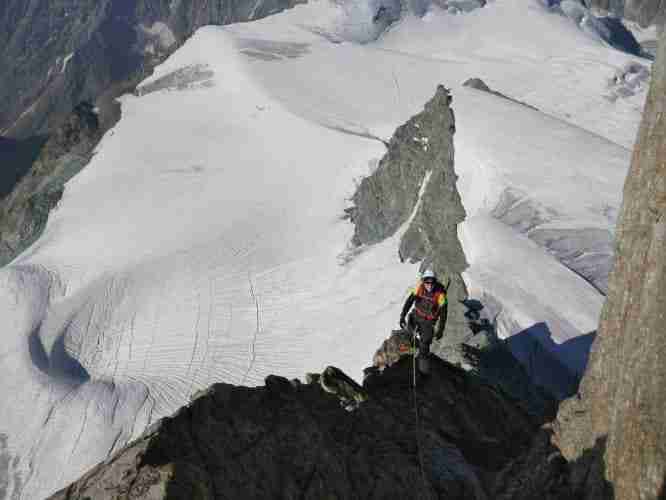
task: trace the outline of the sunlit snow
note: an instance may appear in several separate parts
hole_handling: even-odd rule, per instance
[[[103,139],[90,165],[70,181],[40,240],[0,272],[0,312],[4,326],[0,387],[6,403],[1,406],[0,447],[8,498],[41,498],[62,487],[213,382],[259,384],[270,372],[297,378],[333,363],[358,379],[382,339],[395,327],[406,290],[416,279],[418,264],[400,264],[397,251],[400,235],[358,252],[348,246],[354,228],[342,216],[359,179],[375,168],[394,129],[422,108],[439,83],[451,88],[457,123],[455,161],[459,188],[469,219],[458,228],[470,266],[465,275],[471,295],[488,298],[503,316],[502,336],[546,321],[557,344],[594,330],[604,296],[579,273],[602,273],[609,256],[581,261],[565,249],[598,248],[613,227],[645,92],[612,101],[604,97],[609,79],[636,59],[605,47],[576,28],[568,19],[547,13],[536,0],[498,1],[466,14],[452,15],[420,1],[401,14],[396,0],[378,15],[379,2],[318,0],[257,22],[201,29],[159,68],[136,95],[122,98],[122,120]],[[460,85],[470,77],[482,77],[492,88],[539,110]],[[562,360],[579,370],[580,359]],[[579,231],[601,236],[584,239]]]

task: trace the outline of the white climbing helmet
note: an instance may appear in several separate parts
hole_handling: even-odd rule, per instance
[[[430,269],[426,269],[422,274],[421,276],[421,280],[432,279],[432,280],[436,280],[437,279],[436,275],[434,271]]]

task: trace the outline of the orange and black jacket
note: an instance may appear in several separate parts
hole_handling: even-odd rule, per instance
[[[428,295],[422,282],[420,282],[416,287],[410,290],[410,294],[405,303],[402,310],[401,318],[405,317],[413,305],[416,315],[423,319],[435,322],[438,318],[442,318],[440,329],[446,321],[448,304],[446,291],[441,283],[435,282],[432,292]]]

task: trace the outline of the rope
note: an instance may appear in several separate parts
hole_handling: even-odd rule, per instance
[[[423,462],[422,449],[420,443],[421,424],[419,415],[416,388],[416,380],[417,360],[416,352],[417,354],[416,345],[416,332],[412,331],[412,356],[413,362],[412,385],[412,392],[416,426],[416,440],[417,452],[421,477],[425,490],[428,491],[428,485],[425,474]]]

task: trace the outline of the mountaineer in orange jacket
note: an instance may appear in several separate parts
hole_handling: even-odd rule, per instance
[[[420,355],[428,356],[433,338],[441,339],[446,323],[448,311],[448,303],[446,289],[437,279],[435,273],[431,270],[427,270],[422,273],[420,283],[411,292],[403,307],[400,318],[400,327],[404,330],[409,323],[410,330],[414,332],[418,329],[421,338]],[[414,308],[406,322],[406,317],[413,305]],[[437,323],[437,334],[433,333]]]

